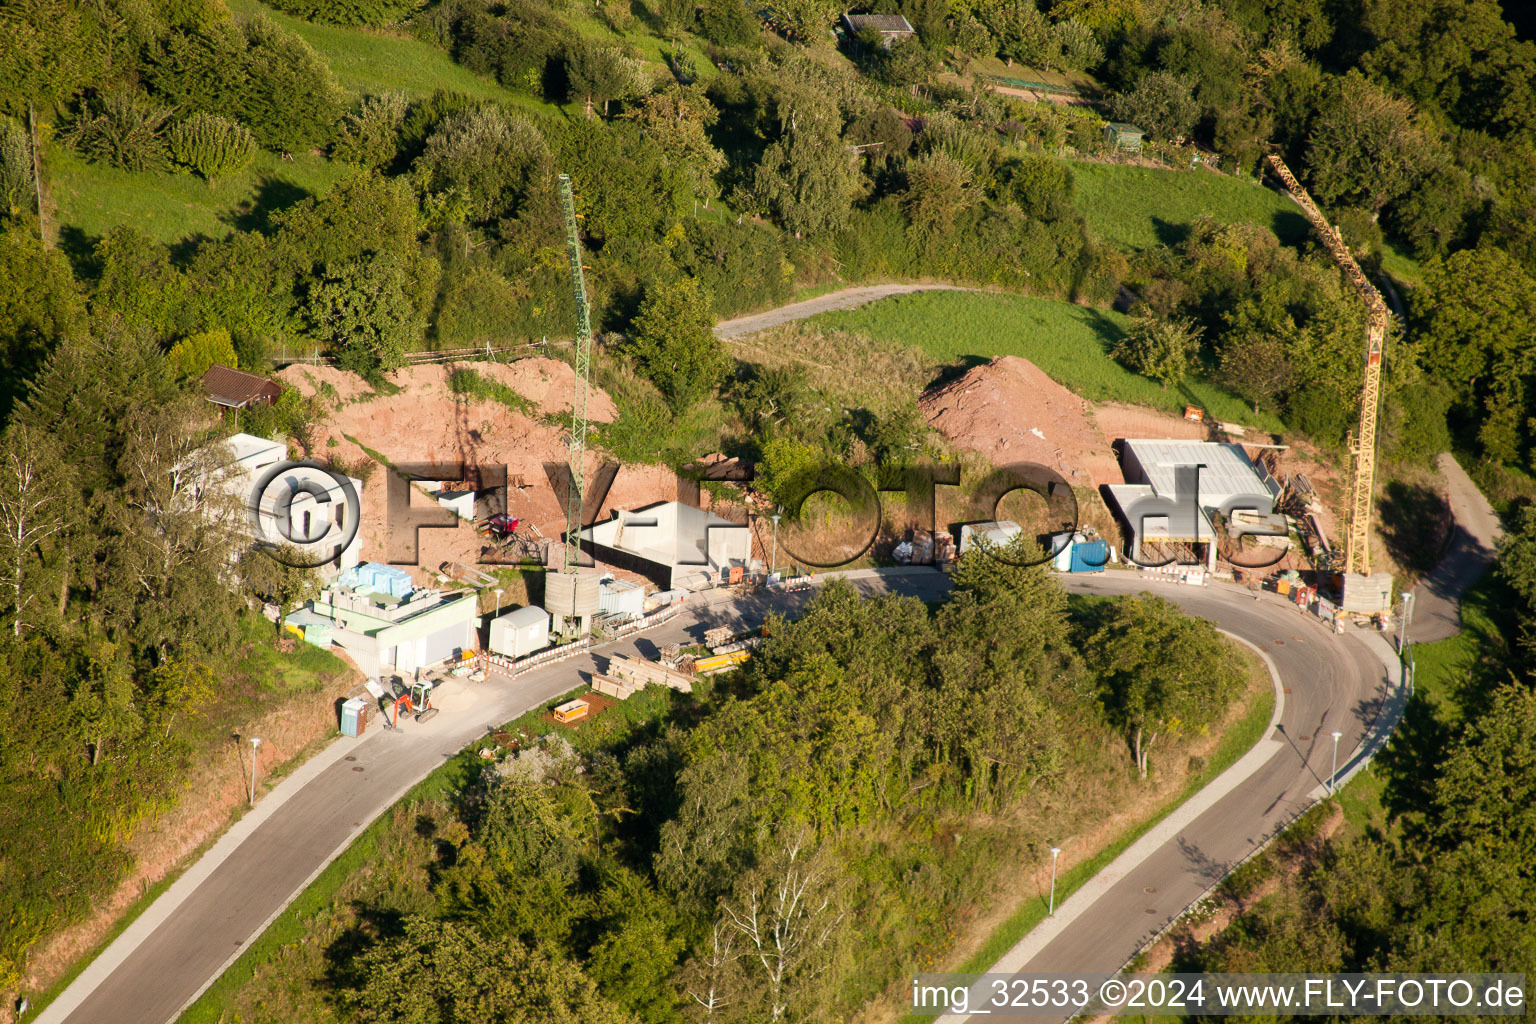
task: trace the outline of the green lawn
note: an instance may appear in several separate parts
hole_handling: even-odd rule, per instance
[[[193,236],[221,237],[238,227],[257,227],[267,213],[290,205],[308,195],[321,193],[350,172],[348,168],[308,154],[297,154],[287,163],[274,154],[260,151],[251,166],[210,188],[204,180],[187,174],[130,172],[86,161],[67,148],[58,144],[47,149],[47,192],[54,205],[61,234],[73,229],[91,241],[117,226],[130,225],[163,242],[174,242]]]
[[[234,13],[249,14],[260,10],[276,23],[299,35],[326,61],[342,87],[355,94],[400,90],[416,98],[443,89],[535,110],[552,111],[558,108],[528,95],[513,92],[456,64],[446,51],[432,44],[393,31],[316,24],[272,10],[256,0],[228,0],[228,5]]]
[[[1014,354],[1026,358],[1073,392],[1093,401],[1121,401],[1178,413],[1187,402],[1200,405],[1217,418],[1279,431],[1284,426],[1271,414],[1254,415],[1245,403],[1206,380],[1194,377],[1178,387],[1165,388],[1124,368],[1108,356],[1108,348],[1121,337],[1130,319],[1120,314],[1055,300],[995,293],[932,291],[892,297],[852,310],[822,314],[810,321],[826,329],[862,333],[883,342],[916,347],[938,362],[952,364]]]
[[[1078,204],[1094,237],[1121,247],[1139,250],[1178,243],[1197,219],[1206,215],[1224,223],[1251,222],[1273,230],[1284,242],[1295,244],[1307,239],[1310,227],[1300,209],[1286,197],[1270,189],[1216,172],[1163,170],[1137,166],[1076,162],[1071,165]]]

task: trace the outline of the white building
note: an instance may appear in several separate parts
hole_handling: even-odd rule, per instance
[[[1217,551],[1216,534],[1209,518],[1214,511],[1229,515],[1240,508],[1264,517],[1270,514],[1282,487],[1263,467],[1255,464],[1238,444],[1159,439],[1124,439],[1122,443],[1122,470],[1127,483],[1107,485],[1111,501],[1132,531],[1132,556],[1140,561],[1143,542],[1203,545],[1206,568],[1214,570]]]
[[[698,587],[718,579],[720,573],[734,567],[748,568],[752,538],[746,526],[676,501],[659,503],[631,511],[614,510],[613,518],[581,531],[583,547],[590,545],[596,559],[644,575],[663,589]]]
[[[328,579],[359,564],[361,544],[360,518],[363,481],[347,476],[358,502],[356,509],[350,505],[344,488],[330,472],[298,465],[274,474],[274,470],[288,459],[286,444],[239,432],[225,440],[233,466],[223,482],[246,508],[253,537],[264,543],[297,549],[308,563],[315,564]]]
[[[348,588],[332,587],[310,605],[305,614],[334,622],[332,641],[347,652],[368,675],[388,674],[390,670],[405,676],[475,649],[478,620],[477,596],[472,591],[444,592],[416,589],[403,599],[377,592],[359,593]]]

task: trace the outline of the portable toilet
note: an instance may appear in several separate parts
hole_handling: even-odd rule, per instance
[[[341,731],[344,736],[355,737],[362,735],[366,728],[368,703],[360,698],[351,698],[343,703],[341,714]]]

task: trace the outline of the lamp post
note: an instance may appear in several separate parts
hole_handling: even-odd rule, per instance
[[[1054,899],[1057,869],[1057,861],[1062,849],[1054,846],[1049,849],[1052,856],[1052,867],[1050,891],[1048,916],[1054,917]]]
[[[495,608],[492,616],[499,615],[501,603],[501,596],[503,592],[503,588],[494,588],[495,600]]]
[[[777,528],[782,514],[776,512],[771,517],[773,524],[773,543],[772,557],[769,571],[770,575],[777,571]]]
[[[1338,744],[1342,734],[1341,732],[1336,730],[1331,733],[1333,744],[1332,764],[1328,784],[1328,791],[1331,796],[1334,791],[1336,772]]]
[[[252,747],[252,757],[250,791],[250,806],[254,806],[255,798],[255,790],[257,774],[257,766],[258,748],[262,741],[260,737],[251,737],[250,740]]]

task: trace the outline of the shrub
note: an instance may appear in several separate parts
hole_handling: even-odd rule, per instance
[[[423,154],[416,163],[417,176],[428,191],[439,192],[457,188],[467,197],[470,219],[482,223],[517,216],[534,190],[548,179],[551,166],[550,152],[541,133],[528,116],[492,104],[450,115],[427,141]]]
[[[401,133],[409,108],[409,100],[403,92],[393,92],[364,98],[344,119],[340,136],[332,148],[332,158],[370,168],[382,167],[394,161],[400,146]]]
[[[190,33],[174,32],[167,38],[161,54],[147,70],[151,86],[183,109],[207,111],[246,124],[259,145],[274,150],[310,149],[330,142],[341,115],[342,93],[323,60],[300,37],[277,26],[263,15],[216,23]]]
[[[123,169],[135,171],[157,170],[165,166],[166,145],[163,128],[174,110],[155,102],[140,91],[121,89],[87,101],[65,135],[78,151],[89,158],[106,162]]]
[[[255,152],[254,140],[249,130],[238,123],[216,115],[198,112],[173,127],[169,136],[171,154],[177,163],[201,175],[212,186],[216,178],[248,166]]]
[[[221,365],[238,369],[238,361],[231,337],[227,330],[220,328],[192,335],[177,342],[167,354],[166,362],[167,368],[177,380],[185,380],[202,376],[213,365]]]
[[[1200,332],[1198,326],[1191,319],[1144,316],[1137,319],[1128,333],[1113,349],[1112,356],[1134,371],[1157,380],[1165,386],[1180,383],[1186,375],[1191,360],[1198,349]]]
[[[25,198],[33,187],[30,148],[25,131],[9,118],[0,116],[0,216],[17,213],[25,204]]]
[[[272,6],[291,14],[313,21],[343,25],[386,25],[402,20],[423,5],[418,0],[273,0]]]

